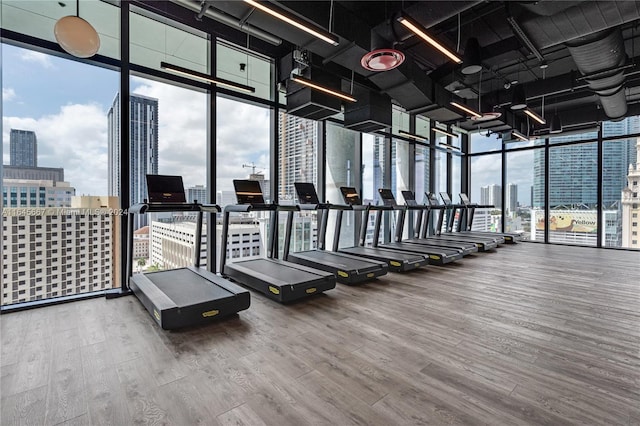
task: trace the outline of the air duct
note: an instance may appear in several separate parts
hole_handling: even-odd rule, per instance
[[[602,107],[607,117],[614,120],[623,118],[627,112],[627,106],[624,87],[625,79],[623,67],[626,62],[626,55],[620,28],[603,31],[566,42],[568,48],[576,65],[590,88],[599,96]]]

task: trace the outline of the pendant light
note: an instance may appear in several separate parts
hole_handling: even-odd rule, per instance
[[[56,23],[54,27],[54,35],[59,45],[68,53],[76,57],[83,58],[89,58],[96,54],[100,47],[100,39],[98,34],[94,27],[85,20],[79,17],[79,0],[76,0],[76,15],[70,15],[60,18]]]
[[[466,75],[474,74],[481,71],[482,67],[481,60],[481,52],[479,43],[477,38],[472,37],[467,40],[465,47],[461,72]]]

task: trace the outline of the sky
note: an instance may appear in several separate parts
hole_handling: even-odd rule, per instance
[[[119,76],[116,72],[3,44],[2,48],[3,140],[3,164],[9,164],[9,136],[11,128],[35,131],[38,139],[38,165],[46,167],[64,167],[66,179],[75,187],[77,195],[106,195],[108,173],[107,140],[107,113],[118,90]],[[186,186],[204,185],[206,177],[207,94],[202,93],[132,76],[131,92],[157,98],[159,102],[159,174],[182,174]],[[251,169],[242,165],[253,164],[268,177],[268,161],[270,126],[268,109],[239,103],[226,99],[219,99],[217,112],[218,130],[218,163],[217,174],[219,190],[232,190],[232,178],[247,178]]]
[[[118,90],[119,76],[116,72],[3,44],[2,48],[3,144],[3,164],[9,164],[9,134],[11,128],[36,131],[38,141],[38,165],[48,167],[64,167],[66,180],[76,189],[76,195],[107,195],[107,113]],[[206,177],[207,94],[136,77],[131,78],[131,92],[159,99],[159,174],[182,174],[186,186],[204,185]],[[217,190],[233,190],[232,179],[246,178],[252,169],[248,165],[256,164],[256,170],[269,177],[269,154],[270,116],[269,109],[219,98],[217,112]],[[532,181],[533,153],[510,154],[508,181],[519,183],[519,201],[528,204]],[[472,158],[472,201],[479,202],[480,186],[500,183],[500,167],[499,156]],[[485,136],[475,135],[472,143],[493,143],[484,140]],[[373,153],[364,152],[366,159]]]

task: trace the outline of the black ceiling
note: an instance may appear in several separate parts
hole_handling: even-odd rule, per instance
[[[470,130],[478,128],[500,131],[531,124],[523,113],[509,110],[514,85],[524,85],[529,107],[539,114],[543,113],[548,120],[556,112],[562,117],[564,127],[640,114],[640,72],[636,66],[639,53],[638,26],[640,19],[640,3],[632,1],[506,1],[283,1],[269,3],[340,37],[339,46],[333,46],[277,20],[242,1],[221,1],[205,0],[207,11],[200,25],[208,25],[212,33],[223,33],[232,38],[247,39],[243,32],[212,18],[210,12],[223,13],[249,27],[262,30],[284,41],[278,46],[256,39],[252,45],[277,59],[283,58],[294,49],[308,50],[313,65],[342,78],[342,90],[350,88],[352,76],[357,86],[385,94],[409,111]],[[481,47],[483,69],[481,73],[467,75],[461,74],[460,67],[397,23],[396,18],[399,12],[408,14],[443,44],[462,55],[467,39],[476,37]],[[406,55],[406,62],[394,70],[378,73],[365,70],[360,64],[361,56],[372,49],[372,39],[385,41]],[[481,112],[496,111],[503,113],[498,120],[483,122],[472,121],[448,103],[454,98]],[[203,2],[199,0],[173,0],[193,21]],[[535,131],[544,131],[545,125],[536,127]]]

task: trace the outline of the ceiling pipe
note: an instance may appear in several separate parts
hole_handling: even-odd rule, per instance
[[[602,107],[607,117],[614,120],[623,118],[627,112],[627,106],[624,87],[625,79],[624,66],[627,58],[620,28],[603,31],[594,34],[569,41],[566,44],[579,70],[583,74],[590,89],[599,96]]]
[[[189,0],[170,0],[173,2],[189,9],[197,13],[196,18],[201,18],[205,16],[233,28],[248,34],[273,45],[278,46],[282,44],[282,40],[274,35],[258,28],[249,25],[244,21],[222,12],[214,8],[206,1],[201,5],[199,3]]]

